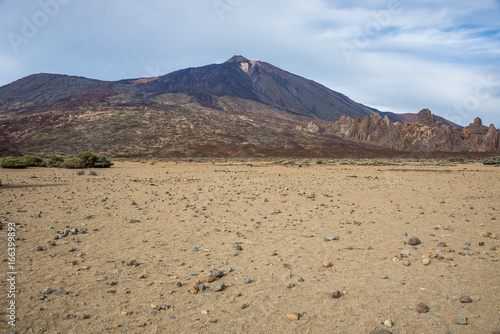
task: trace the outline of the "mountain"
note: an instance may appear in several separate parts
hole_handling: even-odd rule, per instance
[[[344,95],[333,91],[315,82],[287,72],[267,63],[248,60],[241,56],[235,56],[224,63],[180,70],[160,77],[123,80],[115,82],[108,82],[64,75],[48,74],[32,75],[0,88],[0,115],[11,114],[28,114],[40,111],[101,104],[109,106],[116,105],[142,105],[161,104],[166,94],[183,94],[188,96],[201,106],[221,110],[226,97],[248,100],[262,104],[293,115],[312,117],[328,121],[338,121],[341,116],[362,117],[376,113],[376,110],[355,102]]]
[[[344,95],[333,91],[315,82],[287,72],[267,63],[256,61],[251,61],[241,56],[235,56],[222,64],[209,65],[203,67],[186,69],[174,72],[158,78],[138,87],[142,91],[151,94],[150,98],[160,96],[166,93],[179,93],[186,94],[194,98],[203,106],[220,110],[220,97],[231,97],[254,101],[295,115],[317,118],[323,120],[334,121],[345,115],[352,117],[363,117],[374,114],[374,110],[353,101]]]
[[[366,156],[391,156],[401,154],[392,146],[344,135],[335,130],[335,122],[354,120],[382,118],[381,114],[392,122],[396,122],[399,116],[391,113],[384,113],[356,102],[315,82],[290,73],[265,62],[249,60],[241,56],[235,56],[223,63],[179,70],[159,77],[128,79],[117,81],[103,81],[57,74],[36,74],[21,79],[0,88],[0,152],[7,150],[50,155],[56,154],[67,155],[83,150],[90,150],[112,156]],[[408,147],[397,147],[397,150],[408,150]],[[455,125],[448,121],[447,125],[455,129]]]

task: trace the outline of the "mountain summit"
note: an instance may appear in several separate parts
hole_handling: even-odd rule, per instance
[[[240,55],[235,55],[226,61],[225,63],[237,62],[238,63],[249,63],[250,61],[244,57]]]

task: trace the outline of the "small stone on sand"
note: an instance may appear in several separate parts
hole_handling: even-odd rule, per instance
[[[429,307],[424,303],[423,302],[419,302],[417,305],[417,309],[418,313],[427,313],[429,311]]]
[[[388,319],[384,321],[384,326],[391,328],[393,325],[393,321],[389,319]]]
[[[206,276],[205,275],[204,280],[205,282],[210,283],[216,280],[215,276],[211,274],[210,274]]]
[[[460,302],[463,303],[472,303],[472,301],[471,297],[470,297],[466,295],[465,296],[461,296],[460,298]]]
[[[197,285],[193,285],[189,288],[189,292],[192,294],[197,294],[199,290],[199,287]]]
[[[416,237],[411,237],[408,243],[408,244],[413,246],[418,245],[421,243],[420,239]]]
[[[341,297],[342,297],[343,293],[342,295],[342,292],[338,291],[333,292],[332,294],[330,294],[333,298],[337,299]]]
[[[458,317],[457,322],[457,324],[462,325],[468,325],[468,318],[464,315],[460,314]]]

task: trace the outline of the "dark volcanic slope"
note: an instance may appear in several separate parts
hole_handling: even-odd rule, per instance
[[[181,93],[202,99],[208,96],[214,96],[218,97],[227,96],[236,97],[261,102],[261,97],[254,91],[252,82],[248,76],[240,69],[230,64],[225,63],[217,65],[210,65],[202,67],[185,69],[174,72],[161,77],[155,80],[138,86],[137,88],[144,90],[152,94],[158,95],[168,93]]]

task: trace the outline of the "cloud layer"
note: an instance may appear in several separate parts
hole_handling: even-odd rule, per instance
[[[367,105],[394,112],[417,112],[425,107],[462,125],[472,122],[475,116],[482,117],[484,124],[500,124],[500,1],[488,0],[477,1],[451,0],[434,1],[396,0],[379,1],[371,0],[308,0],[193,0],[189,1],[151,0],[140,2],[128,0],[42,0],[35,2],[0,0],[0,21],[3,29],[0,33],[0,86],[30,74],[43,72],[60,73],[106,80],[162,75],[182,68],[222,62],[237,53],[251,59],[266,61],[289,71],[314,80]]]

